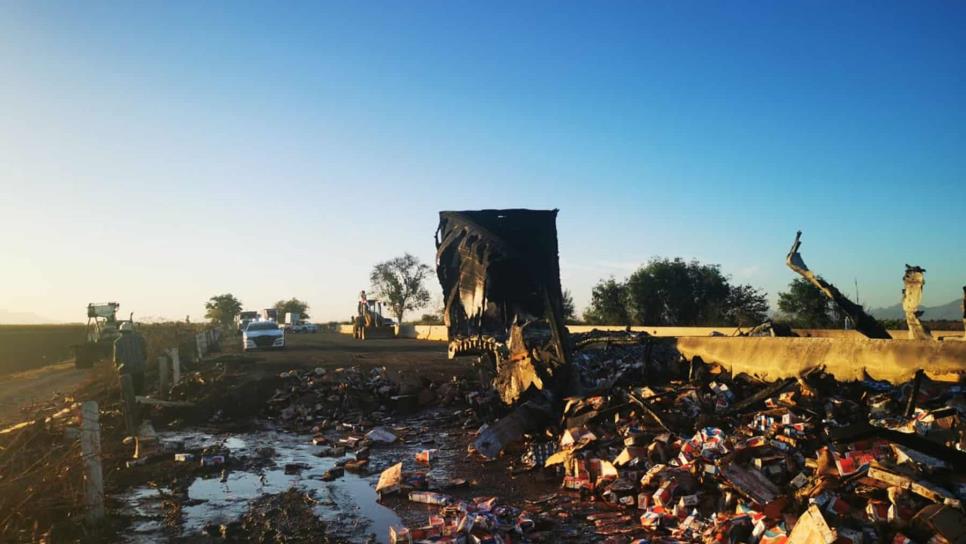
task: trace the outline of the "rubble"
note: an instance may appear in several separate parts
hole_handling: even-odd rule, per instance
[[[921,322],[919,318],[923,312],[918,308],[922,298],[923,288],[925,284],[924,275],[926,271],[922,267],[906,265],[906,269],[903,277],[904,287],[902,291],[902,306],[909,331],[909,338],[915,340],[927,340],[932,338],[930,332]]]
[[[588,339],[576,337],[572,359],[580,374],[575,378],[591,394],[569,397],[554,418],[551,402],[544,403],[540,426],[518,411],[481,429],[474,453],[499,458],[523,471],[546,472],[559,478],[560,492],[532,504],[527,519],[548,521],[557,535],[640,542],[720,541],[771,544],[785,543],[964,542],[962,501],[966,498],[966,465],[962,464],[966,439],[964,391],[960,385],[932,381],[919,374],[920,387],[876,381],[840,382],[817,367],[795,378],[766,383],[746,375],[731,375],[720,366],[650,358],[638,338],[612,342],[597,333]],[[506,524],[499,531],[476,534],[465,530],[474,505],[441,494],[411,493],[409,499],[440,506],[440,515],[458,513],[450,529],[395,529],[396,540],[447,537],[454,542],[529,540],[532,527]],[[524,454],[518,459],[500,453],[511,445]],[[585,529],[566,529],[576,523]]]
[[[310,431],[318,435],[320,431],[339,424],[351,425],[362,420],[377,419],[384,414],[398,412],[405,413],[437,402],[436,389],[445,393],[439,402],[452,401],[458,394],[460,384],[454,383],[437,385],[426,380],[406,381],[390,376],[384,367],[364,371],[356,367],[349,368],[290,370],[280,374],[281,385],[268,401],[265,412],[284,427],[296,431]],[[390,443],[396,440],[393,433],[383,428],[369,429],[369,434],[346,438],[343,445],[353,449],[363,438],[376,443]]]

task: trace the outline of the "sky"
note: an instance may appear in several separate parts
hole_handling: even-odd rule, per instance
[[[966,272],[966,4],[958,2],[414,2],[0,2],[0,258],[0,312],[29,312],[53,321],[83,321],[87,302],[118,301],[124,316],[202,320],[207,297],[230,291],[253,310],[293,296],[309,301],[314,320],[347,319],[374,263],[409,252],[434,265],[434,235],[440,209],[557,208],[562,284],[583,309],[601,278],[624,278],[652,256],[679,257],[717,264],[736,281],[764,289],[772,302],[795,276],[783,264],[797,229],[804,231],[801,253],[808,265],[851,295],[858,281],[861,302],[874,308],[899,302],[904,262],[927,268],[924,305],[942,304],[961,296]],[[434,276],[428,284],[435,297],[441,293]]]

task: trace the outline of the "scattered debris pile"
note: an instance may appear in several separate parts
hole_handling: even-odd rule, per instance
[[[464,500],[439,492],[426,490],[429,484],[424,472],[404,472],[401,462],[384,470],[375,489],[380,495],[403,494],[412,502],[437,506],[439,511],[429,516],[426,525],[417,528],[391,527],[389,538],[390,543],[422,541],[463,542],[512,542],[520,540],[535,529],[536,524],[526,512],[505,503],[497,497],[479,497]]]
[[[768,543],[966,542],[966,517],[961,506],[966,497],[966,428],[962,421],[966,406],[962,385],[931,381],[920,373],[914,382],[896,385],[869,379],[853,383],[840,383],[817,367],[796,378],[766,384],[748,375],[729,376],[722,368],[701,363],[681,364],[654,354],[655,344],[628,335],[609,341],[599,334],[575,342],[580,348],[571,356],[587,395],[568,397],[557,423],[542,431],[508,432],[507,417],[483,429],[480,436],[499,437],[477,452],[492,457],[495,451],[524,451],[509,463],[526,469],[555,471],[561,479],[562,494],[597,508],[584,516],[598,537],[642,538],[652,542],[703,541]]]
[[[267,410],[282,426],[291,430],[308,431],[317,428],[325,428],[338,422],[358,421],[363,419],[377,421],[386,413],[405,413],[432,404],[446,405],[461,397],[461,390],[466,386],[456,381],[437,384],[424,378],[412,376],[405,377],[390,376],[385,367],[364,370],[357,367],[330,369],[321,368],[309,369],[297,369],[284,372],[280,375],[281,383],[269,400]]]

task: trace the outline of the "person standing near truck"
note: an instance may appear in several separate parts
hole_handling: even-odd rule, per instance
[[[129,374],[132,378],[135,394],[140,395],[144,393],[146,358],[146,343],[144,337],[134,330],[133,322],[125,321],[119,328],[121,334],[114,342],[114,349],[113,358],[115,366],[120,374]]]

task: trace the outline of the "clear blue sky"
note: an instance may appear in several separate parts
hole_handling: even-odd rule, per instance
[[[138,316],[201,317],[206,297],[229,290],[254,309],[293,295],[310,301],[319,320],[346,317],[373,264],[408,250],[432,264],[437,210],[497,207],[558,208],[562,279],[582,309],[599,277],[623,277],[651,256],[679,256],[719,264],[737,280],[765,288],[771,299],[794,277],[782,261],[797,229],[805,230],[803,254],[809,265],[850,293],[857,277],[863,302],[874,307],[898,302],[904,262],[927,268],[926,305],[960,297],[966,268],[966,4],[954,2],[607,2],[412,2],[284,3],[226,2],[5,2],[0,5],[0,220],[4,232],[0,310],[31,311],[55,320],[81,320],[87,301],[116,300]]]

